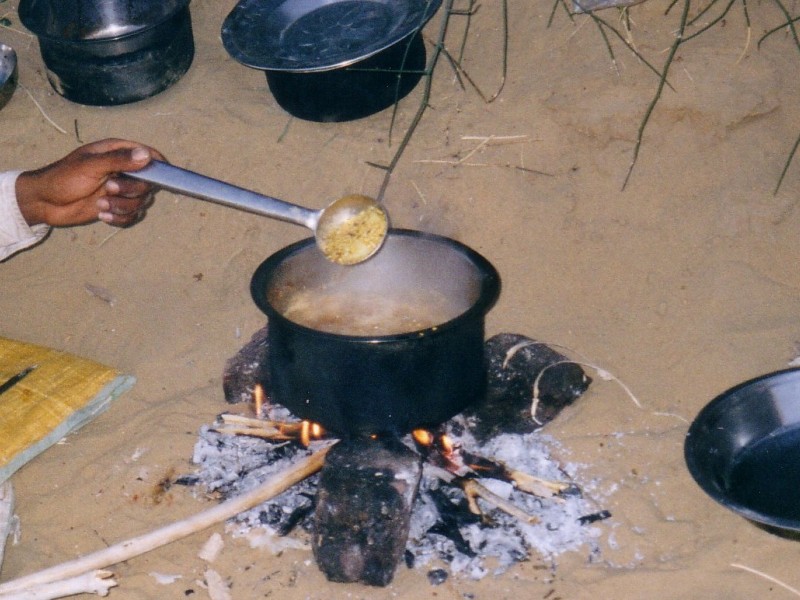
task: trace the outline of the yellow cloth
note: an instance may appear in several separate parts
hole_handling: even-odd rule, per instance
[[[39,366],[13,387],[0,395],[0,483],[35,456],[106,409],[114,399],[130,388],[136,380],[132,377],[121,375],[115,370],[101,364],[63,352],[44,347],[0,337],[0,384],[32,364]]]

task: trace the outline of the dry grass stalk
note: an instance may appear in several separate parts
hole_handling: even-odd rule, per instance
[[[757,575],[775,584],[800,597],[800,591],[794,588],[772,576],[751,567],[742,564],[732,563],[731,566]]]

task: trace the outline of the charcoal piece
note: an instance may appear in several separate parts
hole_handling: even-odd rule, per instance
[[[610,518],[612,515],[610,511],[606,510],[602,510],[595,513],[590,514],[582,516],[578,518],[578,523],[581,525],[586,525],[590,524]]]
[[[236,355],[227,361],[223,372],[223,388],[225,400],[231,404],[252,400],[255,386],[260,382],[266,393],[269,389],[269,382],[265,380],[267,371],[261,367],[267,364],[268,341],[267,336],[267,328],[266,326],[254,333],[248,343],[238,351]]]
[[[397,567],[403,557],[409,531],[411,512],[422,472],[421,456],[394,439],[376,440],[362,438],[342,441],[330,450],[320,476],[317,494],[312,547],[317,564],[331,582],[359,582],[375,586],[386,586],[391,582]]]
[[[485,441],[502,433],[524,434],[537,430],[555,418],[563,409],[571,404],[584,393],[592,381],[580,365],[571,362],[569,358],[544,344],[518,334],[503,333],[492,337],[484,344],[487,366],[487,390],[484,400],[466,410],[465,414],[473,425],[473,433],[479,441]],[[538,389],[538,399],[533,416],[534,390],[535,383]]]
[[[447,581],[448,577],[448,572],[443,569],[433,569],[427,573],[427,577],[431,585],[437,586],[442,584]]]
[[[477,555],[462,535],[460,528],[480,521],[481,517],[470,511],[466,498],[462,498],[455,502],[439,488],[428,490],[428,495],[435,505],[439,514],[439,519],[426,533],[431,534],[438,534],[452,541],[457,551],[471,558]]]

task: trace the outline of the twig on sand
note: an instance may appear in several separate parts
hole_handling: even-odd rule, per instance
[[[518,135],[500,136],[491,135],[487,136],[462,136],[461,139],[467,141],[478,141],[479,143],[465,154],[464,156],[456,159],[418,159],[413,162],[423,164],[444,164],[456,166],[494,166],[487,163],[475,163],[467,162],[472,156],[485,148],[489,146],[504,145],[516,143],[525,143],[530,141],[530,136],[526,135]]]
[[[23,89],[33,102],[36,107],[45,119],[56,129],[63,134],[67,134],[67,131],[61,127],[50,118],[39,103],[28,89],[23,85],[18,83],[19,87]]]
[[[731,563],[731,566],[757,575],[783,588],[797,596],[800,597],[800,591],[794,588],[772,576],[748,566],[736,563]]]
[[[800,134],[795,142],[793,147],[789,154],[789,155],[779,178],[775,189],[773,194],[777,194],[780,188],[786,174],[800,145]]]
[[[376,197],[378,201],[382,200],[393,173],[410,140],[429,106],[434,73],[439,60],[443,55],[450,63],[461,83],[461,77],[467,80],[485,102],[489,103],[495,100],[503,89],[506,81],[509,34],[508,29],[508,0],[501,0],[503,47],[501,75],[499,86],[492,95],[485,94],[475,83],[461,65],[461,60],[452,56],[445,45],[450,17],[454,15],[466,15],[469,19],[476,10],[476,0],[470,0],[467,10],[455,10],[453,0],[445,0],[443,4],[443,14],[436,38],[433,42],[433,48],[423,72],[424,82],[420,103],[394,155],[387,165],[366,161],[369,165],[381,169],[385,172],[383,180]],[[469,21],[461,44],[460,55],[463,54],[464,45],[469,28]],[[395,103],[395,112],[398,104]],[[391,121],[394,122],[394,113]]]
[[[80,575],[92,570],[104,568],[130,559],[200,531],[230,518],[277,495],[321,469],[329,446],[310,455],[282,472],[275,475],[256,488],[240,496],[228,500],[210,509],[172,524],[65,563],[7,582],[0,584],[0,600],[25,597],[16,594],[32,587]]]

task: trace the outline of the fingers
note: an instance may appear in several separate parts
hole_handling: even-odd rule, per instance
[[[80,160],[94,172],[95,176],[99,179],[124,171],[135,171],[141,169],[154,159],[164,160],[163,155],[153,148],[142,144],[125,140],[113,139],[109,139],[85,145],[76,151]]]
[[[154,192],[148,192],[146,195],[127,198],[119,196],[106,196],[101,198],[97,201],[98,219],[106,223],[117,226],[128,226],[137,222],[143,219],[148,208],[153,205],[154,197]]]
[[[102,191],[103,195],[97,200],[98,219],[113,226],[126,227],[143,220],[147,210],[153,203],[155,189],[151,184],[123,176],[117,176],[120,171],[136,171],[147,165],[153,159],[164,159],[163,155],[153,148],[137,143],[124,140],[110,139],[93,143],[83,147],[84,154],[83,159],[90,163],[99,177],[107,176]]]

